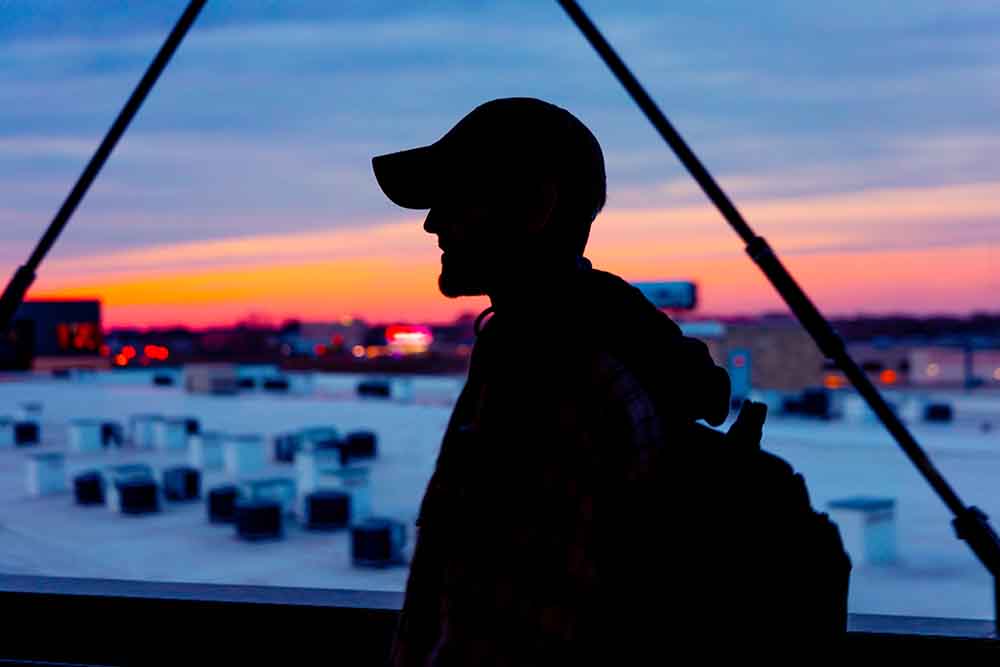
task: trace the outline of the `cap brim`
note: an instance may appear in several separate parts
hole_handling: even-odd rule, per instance
[[[431,209],[437,176],[438,167],[432,145],[409,150],[373,157],[372,164],[376,179],[381,189],[390,200],[399,206],[412,209]]]

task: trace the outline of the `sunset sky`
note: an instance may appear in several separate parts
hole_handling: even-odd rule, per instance
[[[225,324],[245,318],[331,320],[350,314],[374,320],[443,321],[484,304],[481,300],[447,300],[435,291],[439,249],[421,229],[422,213],[397,209],[382,196],[371,173],[371,155],[433,142],[470,109],[489,98],[517,95],[540,97],[567,107],[591,127],[605,149],[609,182],[609,203],[595,226],[587,257],[630,280],[691,279],[700,285],[703,315],[778,310],[779,300],[742,251],[741,245],[554,2],[472,2],[211,0],[44,266],[31,297],[101,297],[106,325]],[[833,314],[997,311],[1000,269],[1000,6],[984,0],[845,0],[834,5],[787,0],[672,2],[582,2],[757,230],[767,237],[824,311]],[[31,249],[184,6],[182,1],[5,0],[0,5],[0,267],[6,277]]]

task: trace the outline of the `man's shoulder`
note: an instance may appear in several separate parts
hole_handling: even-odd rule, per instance
[[[587,377],[584,384],[596,408],[595,414],[623,421],[623,427],[630,429],[630,442],[639,447],[659,447],[662,442],[662,420],[652,395],[641,383],[637,374],[613,354],[605,351],[596,351],[588,356],[584,366]]]

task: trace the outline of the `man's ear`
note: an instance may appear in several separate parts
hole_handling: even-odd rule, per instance
[[[558,200],[558,191],[555,183],[546,178],[546,181],[539,185],[532,194],[527,203],[527,209],[524,214],[528,232],[534,234],[540,233],[553,222],[553,218]]]

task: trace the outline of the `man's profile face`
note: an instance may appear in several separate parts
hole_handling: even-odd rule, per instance
[[[457,200],[430,208],[424,223],[424,230],[438,237],[438,244],[442,251],[441,260],[441,271],[438,282],[440,291],[447,297],[471,296],[486,294],[492,287],[496,278],[498,253],[502,252],[498,242],[496,212],[481,203]]]
[[[439,289],[447,297],[484,295],[499,288],[519,274],[520,263],[538,242],[537,237],[545,223],[549,210],[538,203],[538,191],[543,186],[533,183],[521,183],[515,186],[511,184],[459,188],[455,195],[430,209],[424,223],[424,230],[438,237],[438,244],[442,251]]]

